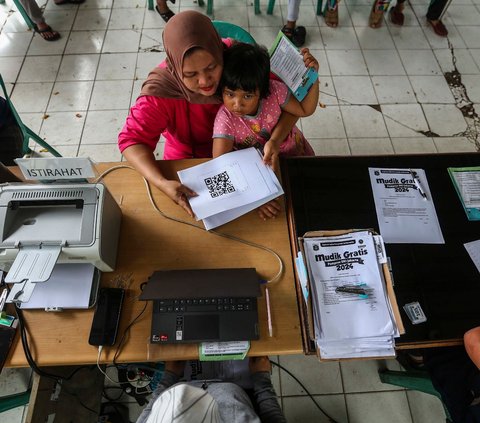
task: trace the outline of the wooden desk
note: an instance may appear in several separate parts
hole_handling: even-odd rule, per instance
[[[374,202],[368,171],[368,167],[421,168],[425,170],[443,235],[446,244],[386,244],[386,250],[392,261],[394,287],[406,332],[396,342],[398,348],[460,344],[465,331],[480,324],[480,275],[463,247],[464,243],[480,239],[480,222],[469,222],[448,175],[447,167],[480,166],[480,154],[440,154],[435,155],[419,155],[364,157],[325,157],[289,159],[282,164],[284,180],[288,182],[286,189],[288,201],[289,226],[291,231],[292,249],[296,249],[296,238],[311,230],[325,230],[359,228],[372,228],[379,231]],[[412,325],[402,308],[408,302],[419,301],[428,319],[425,324]]]
[[[104,182],[121,207],[123,213],[116,271],[102,275],[102,286],[115,286],[119,279],[130,280],[123,309],[117,344],[126,327],[141,310],[145,303],[135,299],[140,293],[140,285],[157,269],[254,267],[263,279],[270,279],[279,269],[277,260],[269,253],[166,219],[153,210],[148,199],[142,178],[133,170],[119,169],[106,176]],[[273,220],[262,222],[254,211],[246,215],[218,229],[221,232],[269,247],[279,254],[285,266],[283,276],[269,288],[272,307],[273,337],[269,339],[266,318],[266,310],[264,296],[259,301],[260,340],[251,343],[250,356],[303,353],[287,225],[285,213]],[[89,345],[88,340],[93,314],[93,310],[52,313],[37,310],[24,312],[28,325],[32,350],[38,364],[42,366],[55,365],[95,363],[97,355],[97,348]],[[118,358],[118,362],[139,362],[178,359],[192,359],[198,357],[198,344],[152,347],[148,342],[150,331],[152,306],[150,301],[145,313],[130,330],[127,341]],[[154,197],[160,209],[169,215],[194,222],[187,214],[159,191],[153,188]],[[200,163],[205,160],[159,161],[163,173],[173,179],[176,175],[176,171]],[[7,361],[8,366],[27,366],[20,340]],[[103,350],[101,362],[111,362],[115,353],[116,346]],[[98,166],[100,172],[121,163],[106,163]],[[198,226],[203,227],[202,222],[197,222]]]

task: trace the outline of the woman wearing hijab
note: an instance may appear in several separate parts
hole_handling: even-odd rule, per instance
[[[195,11],[184,11],[173,16],[166,25],[163,34],[163,42],[167,59],[150,73],[135,104],[132,108],[118,139],[119,148],[126,159],[149,181],[193,216],[187,197],[197,195],[178,181],[166,179],[157,166],[153,152],[162,134],[166,140],[164,154],[164,160],[192,158],[207,158],[212,156],[212,135],[214,119],[222,101],[216,94],[223,67],[223,51],[231,45],[232,40],[228,39],[222,41],[208,17]],[[284,113],[272,136],[284,140],[298,118]],[[270,217],[275,216],[279,211],[273,207]],[[307,51],[304,56],[311,56]]]

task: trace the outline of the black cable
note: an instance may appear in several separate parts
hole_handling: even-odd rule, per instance
[[[124,392],[122,387],[120,386],[109,386],[103,388],[102,393],[103,397],[109,401],[110,402],[114,402],[119,400],[122,396]],[[109,389],[120,389],[121,391],[120,395],[119,396],[115,398],[111,398],[107,393],[106,390]]]
[[[270,360],[270,363],[280,368],[294,379],[308,395],[315,405],[320,411],[322,413],[328,418],[331,423],[338,423],[323,409],[322,409],[312,395],[300,381],[297,377],[293,375],[290,371],[281,365],[275,362]]]
[[[81,406],[90,412],[96,415],[100,414],[99,413],[86,405],[82,402],[78,395],[68,391],[65,387],[62,386],[62,391],[71,396],[75,398]]]
[[[143,314],[145,311],[147,307],[148,303],[146,300],[143,308],[140,312],[129,324],[125,329],[119,343],[117,347],[112,361],[115,366],[117,366],[116,359],[117,359],[122,347],[129,330]],[[143,282],[140,286],[141,291],[143,291],[144,286],[146,285],[146,282]]]

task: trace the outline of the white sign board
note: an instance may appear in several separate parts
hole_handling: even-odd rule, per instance
[[[25,179],[30,180],[70,180],[92,178],[96,176],[91,162],[89,158],[78,158],[56,157],[54,158],[39,158],[15,159],[16,164],[19,166]]]

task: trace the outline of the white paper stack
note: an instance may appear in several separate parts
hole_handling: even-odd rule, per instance
[[[381,264],[385,259],[380,238],[367,231],[360,231],[338,236],[311,238],[304,238],[304,246],[311,289],[316,338],[321,358],[328,359],[395,356],[394,338],[399,336],[392,309],[386,290]],[[363,294],[342,291],[351,289],[364,291]]]
[[[255,148],[249,148],[228,153],[207,162],[178,172],[180,181],[199,195],[188,199],[198,221],[202,219],[207,230],[212,229],[243,215],[277,197],[283,194],[283,190],[275,174],[271,168],[263,163],[261,155]]]

